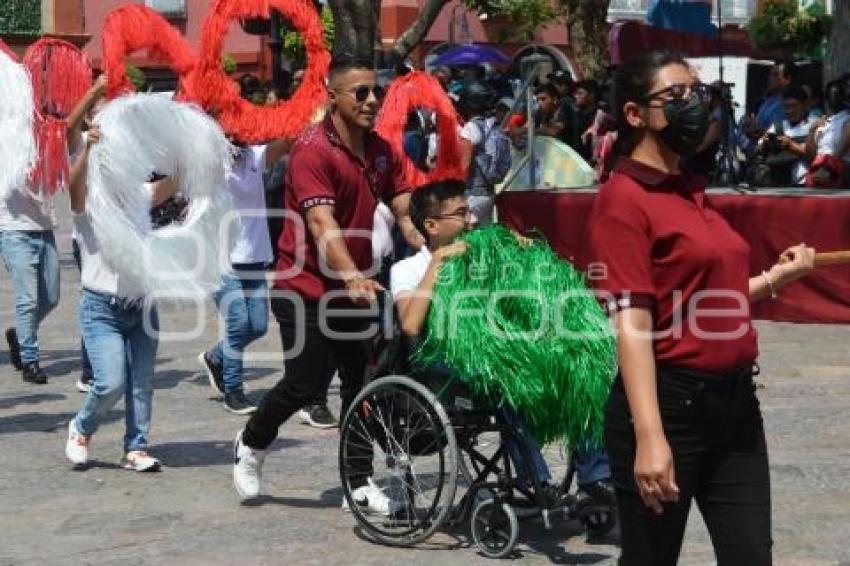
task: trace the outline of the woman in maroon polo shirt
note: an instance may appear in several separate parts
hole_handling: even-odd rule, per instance
[[[718,563],[756,566],[771,563],[770,481],[763,425],[752,379],[758,350],[749,310],[750,302],[771,297],[784,285],[812,270],[814,250],[801,244],[784,252],[789,262],[775,265],[753,277],[749,276],[749,247],[706,200],[703,181],[680,170],[680,158],[693,152],[704,135],[708,120],[704,90],[683,58],[668,52],[649,52],[620,67],[614,80],[612,107],[618,122],[618,156],[611,178],[599,191],[591,221],[591,244],[595,262],[606,266],[607,276],[597,287],[616,315],[620,372],[607,407],[606,438],[618,498],[622,536],[621,564],[676,564],[691,503],[695,499],[710,533]]]

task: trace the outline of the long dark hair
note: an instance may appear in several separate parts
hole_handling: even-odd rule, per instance
[[[642,53],[628,60],[615,71],[611,87],[611,110],[617,125],[617,140],[613,150],[614,161],[618,157],[630,154],[638,141],[636,130],[630,126],[626,119],[623,108],[627,102],[644,103],[658,72],[663,68],[672,64],[679,64],[689,66],[687,62],[681,54],[667,50],[657,50]]]

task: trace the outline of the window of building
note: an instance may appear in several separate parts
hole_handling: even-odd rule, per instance
[[[185,0],[145,0],[145,5],[167,16],[185,16],[186,12],[186,4]]]
[[[609,8],[609,20],[613,21],[619,19],[645,19],[647,10],[654,0],[611,0]],[[724,23],[745,23],[756,11],[756,0],[721,0],[722,15]],[[713,13],[715,20],[717,17],[717,0],[713,0]]]

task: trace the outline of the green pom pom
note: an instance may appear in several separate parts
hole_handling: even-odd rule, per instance
[[[616,368],[615,342],[609,321],[579,272],[558,257],[546,243],[537,241],[526,247],[520,244],[514,234],[497,224],[462,235],[470,249],[464,254],[450,259],[443,265],[434,293],[426,333],[413,358],[419,364],[444,363],[478,394],[501,400],[523,417],[532,434],[541,444],[564,439],[572,446],[601,444],[605,405]]]

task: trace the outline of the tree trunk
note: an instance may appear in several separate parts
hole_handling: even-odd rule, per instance
[[[346,54],[374,62],[377,57],[376,47],[378,39],[378,29],[381,4],[380,0],[330,0],[329,5],[333,14],[335,35],[333,55]]]
[[[566,24],[570,43],[581,73],[584,78],[600,79],[605,76],[607,66],[610,60],[607,41],[608,32],[607,17],[610,0],[564,0],[564,6],[566,10]]]
[[[397,38],[389,53],[389,61],[392,66],[404,60],[412,51],[425,37],[440,13],[442,9],[448,2],[448,0],[426,0],[425,4],[422,8],[415,22]]]
[[[850,0],[835,0],[834,5],[833,24],[824,59],[824,78],[825,82],[835,79],[850,69]]]

